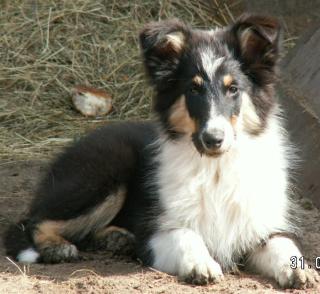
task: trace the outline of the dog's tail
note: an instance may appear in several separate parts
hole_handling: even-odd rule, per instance
[[[6,254],[12,257],[16,260],[20,262],[27,263],[34,263],[38,261],[40,254],[36,250],[33,245],[29,232],[27,224],[27,221],[22,221],[17,224],[10,225],[4,236],[4,245],[6,249]]]

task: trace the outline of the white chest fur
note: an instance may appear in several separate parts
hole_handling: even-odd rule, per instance
[[[218,158],[201,157],[194,147],[190,139],[186,138],[176,142],[167,141],[163,143],[158,159],[160,166],[157,180],[160,188],[160,204],[164,210],[160,218],[159,223],[161,230],[169,230],[181,228],[189,228],[201,235],[211,255],[224,267],[230,266],[235,258],[255,245],[262,239],[267,238],[270,233],[289,229],[289,223],[287,217],[289,202],[287,195],[287,166],[285,149],[282,143],[282,136],[276,117],[270,121],[269,127],[264,134],[256,138],[243,134],[239,134],[236,144],[230,151]]]

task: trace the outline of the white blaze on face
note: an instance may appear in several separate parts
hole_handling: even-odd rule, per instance
[[[218,114],[217,113],[213,102],[211,105],[210,111],[210,115],[208,120],[204,131],[213,134],[217,132],[222,132],[224,135],[224,137],[220,150],[222,152],[229,150],[234,142],[235,136],[234,129],[232,126],[231,121],[222,115]]]
[[[217,58],[217,57],[210,48],[207,48],[203,50],[200,55],[201,56],[202,66],[205,71],[207,75],[210,79],[214,77],[215,73],[220,66],[221,66],[225,59],[225,57],[221,57]]]
[[[204,131],[213,134],[217,132],[224,132],[224,137],[223,142],[219,150],[222,152],[229,150],[233,143],[235,135],[234,130],[231,123],[231,119],[229,119],[220,114],[217,113],[214,102],[212,102],[210,108],[210,115]],[[217,69],[222,65],[225,60],[225,57],[218,57],[214,53],[211,48],[206,48],[200,53],[202,64],[202,66],[206,73],[209,79],[214,79]]]

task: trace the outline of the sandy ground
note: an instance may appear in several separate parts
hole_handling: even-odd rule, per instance
[[[290,290],[284,291],[278,288],[276,284],[269,280],[245,272],[238,275],[226,275],[224,281],[216,285],[204,286],[192,286],[181,283],[174,277],[141,266],[138,261],[133,260],[128,257],[115,257],[109,252],[102,252],[95,254],[84,253],[84,261],[69,264],[49,265],[37,264],[26,267],[20,264],[15,264],[6,257],[3,247],[0,247],[0,293],[122,293],[213,293],[320,293],[320,288],[306,291]],[[25,213],[36,183],[45,169],[46,161],[22,161],[0,164],[0,234],[2,235],[10,222],[16,221]],[[301,199],[303,218],[303,232],[301,240],[305,250],[305,254],[311,261],[314,265],[315,256],[320,255],[320,215],[318,210],[308,201]]]

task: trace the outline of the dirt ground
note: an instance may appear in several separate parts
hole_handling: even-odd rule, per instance
[[[109,252],[101,252],[97,254],[85,253],[83,261],[75,263],[53,265],[35,264],[28,267],[13,262],[5,256],[4,248],[0,247],[0,293],[122,293],[209,293],[213,292],[218,293],[320,293],[320,288],[306,291],[290,290],[283,291],[273,282],[255,275],[244,273],[237,275],[226,275],[225,280],[218,284],[207,286],[192,286],[181,283],[176,278],[140,265],[138,261],[126,257],[114,256]],[[25,213],[37,181],[45,171],[47,161],[19,161],[21,162],[0,163],[0,231],[1,237],[11,221],[16,221]],[[320,254],[320,213],[308,200],[299,200],[302,206],[303,231],[301,240],[304,248],[306,257],[314,264],[315,257]]]

